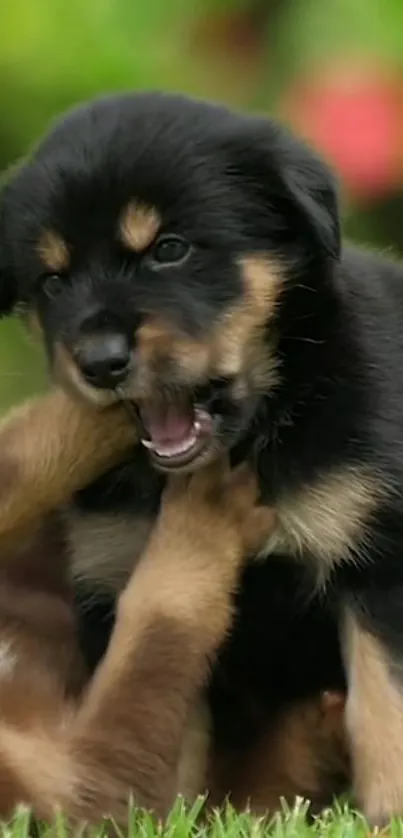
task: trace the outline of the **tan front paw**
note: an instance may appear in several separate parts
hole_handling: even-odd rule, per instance
[[[403,765],[400,770],[392,777],[389,769],[385,775],[374,770],[374,779],[372,784],[367,787],[364,791],[357,790],[357,806],[361,810],[371,826],[381,828],[387,825],[393,817],[403,817]]]
[[[259,504],[259,491],[257,481],[249,467],[245,465],[231,471],[227,460],[220,460],[191,476],[171,478],[164,494],[160,519],[160,526],[164,526],[167,530],[180,527],[183,536],[196,546],[202,538],[207,546],[210,541],[213,556],[222,549],[224,558],[231,551],[234,560],[240,561],[244,553],[252,550],[256,551],[267,539],[275,526],[276,519],[274,511],[266,506]]]

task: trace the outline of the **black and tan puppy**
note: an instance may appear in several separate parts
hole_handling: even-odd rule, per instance
[[[403,811],[403,702],[399,671],[403,654],[402,583],[403,386],[402,381],[403,271],[399,266],[355,250],[340,251],[338,212],[333,178],[315,155],[272,121],[239,116],[221,108],[177,97],[154,94],[110,98],[79,109],[60,122],[3,190],[1,217],[1,304],[4,314],[20,303],[43,332],[54,376],[82,397],[104,406],[119,398],[133,404],[142,426],[143,448],[125,465],[79,495],[70,515],[75,575],[102,592],[119,590],[145,540],[158,505],[165,472],[195,470],[229,448],[234,462],[248,459],[255,467],[264,500],[276,507],[279,525],[262,554],[280,553],[303,562],[299,571],[274,560],[250,571],[242,592],[239,628],[217,668],[212,690],[216,718],[225,703],[224,670],[236,679],[247,636],[259,635],[259,650],[250,651],[254,677],[268,706],[342,681],[333,610],[340,626],[348,685],[347,719],[352,746],[355,789],[366,814],[377,820]],[[310,604],[297,611],[300,576],[313,593]],[[270,610],[277,593],[287,603],[277,626]]]

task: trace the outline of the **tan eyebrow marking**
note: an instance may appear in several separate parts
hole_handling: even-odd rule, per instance
[[[69,251],[66,243],[59,234],[51,230],[45,230],[41,236],[37,246],[37,251],[41,260],[49,271],[59,272],[68,268],[69,262]]]
[[[128,248],[137,252],[143,252],[155,239],[161,226],[161,218],[156,208],[133,200],[127,206],[123,212],[120,220],[119,231],[122,242]]]

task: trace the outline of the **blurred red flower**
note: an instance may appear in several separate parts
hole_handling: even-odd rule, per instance
[[[349,193],[356,198],[364,198],[386,192],[402,179],[403,149],[403,76],[388,73],[377,65],[358,66],[340,58],[339,62],[312,76],[299,81],[286,93],[281,108],[287,119],[300,133],[313,142],[339,173]]]

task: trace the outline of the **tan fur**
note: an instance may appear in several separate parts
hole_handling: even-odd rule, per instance
[[[357,544],[365,548],[366,530],[368,522],[376,510],[379,502],[386,493],[386,489],[375,473],[364,467],[341,466],[326,473],[294,493],[288,492],[278,499],[276,506],[278,525],[264,548],[263,555],[277,551],[287,553],[295,557],[310,556],[314,561],[319,586],[325,583],[336,563],[344,561],[356,562],[366,557],[357,552]]]
[[[396,670],[381,642],[360,623],[351,611],[347,611],[343,628],[344,647],[349,678],[349,691],[346,712],[346,722],[350,738],[356,794],[364,813],[372,822],[381,823],[394,815],[400,816],[403,809],[403,704],[402,673]]]
[[[282,798],[292,805],[296,796],[303,796],[311,801],[312,811],[318,811],[331,803],[334,795],[347,789],[350,777],[350,770],[344,722],[344,695],[337,693],[324,693],[282,710],[280,718],[271,718],[263,723],[261,733],[251,745],[239,753],[224,750],[211,761],[213,796],[210,804],[220,805],[228,792],[232,804],[239,810],[248,806],[256,813],[261,815],[278,810]]]
[[[159,578],[158,591],[147,590],[144,582],[145,595],[156,601],[161,598],[166,613],[171,607],[173,616],[180,617],[183,624],[202,623],[201,614],[209,610],[209,634],[213,637],[222,637],[228,626],[229,614],[226,599],[224,614],[220,607],[223,597],[223,588],[230,590],[235,583],[234,570],[235,560],[230,561],[242,543],[248,552],[255,546],[257,538],[262,540],[263,533],[271,530],[275,519],[273,510],[265,507],[250,508],[252,492],[257,500],[257,489],[255,481],[245,468],[239,469],[230,479],[225,471],[225,481],[231,480],[232,489],[228,497],[232,505],[227,508],[221,494],[225,486],[221,462],[215,462],[212,466],[188,479],[179,477],[171,478],[167,506],[163,506],[146,548],[146,555],[151,555],[154,562],[160,562],[160,576],[149,575],[151,562],[141,563],[132,579],[133,587],[137,586],[144,572],[154,585],[155,578]],[[220,587],[215,579],[216,571],[207,574],[207,568],[217,560],[220,564]],[[197,591],[197,603],[189,595],[190,578]],[[192,544],[192,556],[200,555],[200,562],[188,561],[189,544]],[[165,523],[165,507],[169,510],[169,527]],[[125,603],[131,586],[122,595],[121,602]],[[221,505],[222,520],[215,520]],[[176,511],[176,519],[170,512],[174,504]],[[211,474],[215,474],[216,484],[212,482]]]
[[[256,513],[268,528],[274,523],[271,511],[256,508],[257,488],[254,479],[243,470],[231,477],[221,463],[189,479],[174,479],[164,495],[161,511],[148,545],[119,602],[116,623],[108,651],[81,700],[73,688],[64,696],[67,673],[80,662],[71,628],[75,621],[64,622],[69,613],[68,587],[61,583],[67,572],[68,559],[59,548],[57,566],[43,560],[38,541],[18,557],[16,552],[0,565],[0,603],[2,579],[7,591],[1,631],[13,652],[12,667],[0,681],[0,804],[3,817],[21,800],[32,806],[36,815],[49,819],[59,804],[71,820],[95,820],[109,812],[123,824],[127,816],[127,802],[132,792],[137,802],[163,815],[172,803],[181,781],[189,794],[203,791],[209,742],[208,719],[200,699],[211,661],[231,621],[232,591],[236,585],[245,552],[256,539]],[[198,752],[197,763],[190,756],[196,744]],[[59,618],[60,634],[55,631]]]
[[[186,725],[181,755],[178,768],[177,781],[177,791],[189,802],[195,799],[200,793],[204,793],[208,788],[208,773],[212,733],[212,723],[207,696],[202,692],[197,697],[191,708]]]
[[[247,799],[254,812],[263,813],[277,810],[280,798],[284,798],[292,806],[297,795],[302,796],[311,801],[313,809],[317,811],[332,803],[335,795],[348,790],[350,778],[350,766],[343,720],[344,710],[343,696],[340,696],[340,703],[332,708],[324,708],[323,698],[315,698],[295,706],[283,714],[276,729],[269,731],[257,744],[243,768],[243,785],[238,785],[238,794],[234,801],[239,808]]]
[[[72,401],[63,391],[54,390],[44,396],[12,411],[0,424],[0,448],[2,452],[0,463],[0,545],[7,546],[7,539],[34,523],[49,511],[68,501],[75,490],[88,483],[110,466],[118,462],[136,439],[136,432],[123,409],[119,407],[98,412],[86,404]]]
[[[69,265],[69,251],[66,243],[59,234],[51,230],[45,230],[42,234],[39,242],[37,246],[37,252],[45,268],[50,272],[59,273],[67,270]]]
[[[174,361],[182,377],[183,382],[193,383],[205,375],[209,364],[209,347],[207,343],[201,340],[182,335],[171,325],[160,318],[154,317],[142,324],[138,330],[136,337],[141,364],[143,371],[137,386],[143,395],[143,388],[148,378],[147,369],[157,369],[161,364],[165,365],[167,357]]]
[[[147,249],[153,242],[156,238],[161,226],[161,220],[158,212],[154,207],[150,207],[136,201],[131,201],[122,214],[119,229],[120,236],[123,244],[131,250],[140,253]]]
[[[257,378],[266,392],[268,386],[274,386],[278,380],[277,362],[274,353],[267,349],[267,337],[263,332],[264,326],[274,319],[283,283],[281,268],[267,258],[250,256],[243,259],[240,266],[244,284],[244,294],[241,300],[222,315],[211,340],[211,366],[217,374],[225,376],[238,376],[242,374]]]

